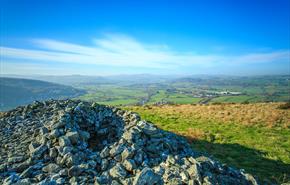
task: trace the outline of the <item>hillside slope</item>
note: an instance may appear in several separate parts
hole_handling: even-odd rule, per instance
[[[9,78],[0,78],[0,111],[8,110],[17,106],[22,105],[33,102],[35,100],[40,101],[50,99],[59,99],[75,97],[80,95],[84,93],[84,91],[80,90],[67,86],[51,83],[43,81],[23,79]]]
[[[191,142],[193,149],[209,153],[219,160],[227,164],[244,169],[258,176],[263,180],[269,183],[274,182],[278,183],[289,182],[290,178],[289,172],[290,168],[290,109],[281,108],[284,103],[254,103],[252,104],[225,104],[203,105],[174,105],[152,106],[144,106],[126,107],[126,109],[139,113],[142,118],[152,122],[160,128],[171,131],[186,137]]]

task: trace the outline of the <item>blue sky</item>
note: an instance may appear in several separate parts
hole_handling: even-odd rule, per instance
[[[169,0],[165,1],[157,0],[138,1],[112,0],[81,1],[51,0],[0,0],[1,12],[1,74],[40,74],[67,75],[71,74],[98,75],[149,73],[160,74],[216,74],[239,75],[283,74],[290,74],[290,0]]]

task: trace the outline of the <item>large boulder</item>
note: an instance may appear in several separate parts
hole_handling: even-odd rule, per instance
[[[135,185],[139,185],[156,184],[162,184],[162,180],[160,175],[156,174],[155,174],[153,170],[147,167],[146,167],[137,175],[133,184]]]

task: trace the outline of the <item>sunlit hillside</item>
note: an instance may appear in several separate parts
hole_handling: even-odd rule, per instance
[[[166,130],[172,131],[188,138],[194,149],[208,153],[223,162],[236,167],[241,168],[258,176],[264,181],[285,182],[290,180],[289,172],[290,170],[290,129],[290,112],[285,103],[256,103],[254,104],[238,104],[194,105],[175,105],[127,107],[127,109],[140,113],[143,119],[150,120],[159,127]]]

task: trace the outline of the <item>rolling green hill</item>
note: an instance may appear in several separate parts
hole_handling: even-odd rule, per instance
[[[0,111],[8,110],[17,106],[26,104],[32,102],[36,100],[57,99],[72,98],[81,95],[85,93],[85,91],[76,89],[71,87],[43,81],[23,79],[11,78],[0,78]]]

